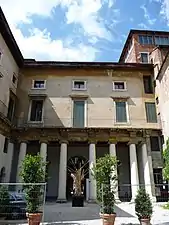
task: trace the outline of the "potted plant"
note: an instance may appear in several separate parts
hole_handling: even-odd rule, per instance
[[[68,168],[69,173],[73,180],[73,184],[72,201],[72,207],[83,207],[84,205],[84,179],[86,175],[88,172],[88,168],[87,166],[88,162],[84,162],[83,165],[79,162],[75,163],[72,159],[70,165]]]
[[[8,191],[6,187],[4,186],[0,186],[0,217],[5,219],[7,216],[9,211],[10,199]]]
[[[23,188],[25,195],[26,203],[27,207],[26,207],[28,222],[29,225],[39,225],[41,221],[42,215],[43,214],[40,210],[40,207],[43,203],[44,187],[45,187],[46,169],[45,171],[46,165],[47,164],[43,162],[43,160],[39,154],[33,156],[31,155],[26,155],[22,163],[20,175],[22,179],[24,184]]]
[[[135,201],[135,209],[136,215],[137,215],[140,222],[140,224],[145,225],[150,225],[150,222],[153,211],[152,203],[149,195],[144,188],[140,188],[138,191]]]
[[[97,183],[97,200],[101,203],[101,207],[100,216],[102,218],[103,222],[104,225],[114,225],[116,214],[114,210],[115,200],[115,195],[114,197],[115,191],[115,184],[117,180],[116,169],[117,171],[117,165],[118,161],[117,161],[116,157],[115,157],[108,154],[96,160],[96,162],[94,165],[92,173]],[[110,184],[114,183],[114,185],[113,186]]]

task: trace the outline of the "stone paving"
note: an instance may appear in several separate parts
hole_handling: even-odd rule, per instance
[[[44,218],[45,224],[50,225],[58,224],[58,225],[62,224],[69,225],[99,225],[103,224],[99,217],[99,206],[95,204],[85,204],[85,207],[81,208],[75,208],[71,207],[71,203],[62,204],[58,204],[48,203],[45,207],[45,216]],[[134,211],[134,204],[126,203],[121,203],[117,205],[116,206],[115,210],[117,214],[115,225],[133,225],[139,225],[139,223]],[[155,205],[154,203],[154,209],[153,216],[151,222],[154,225],[169,225],[169,210],[166,210],[161,207],[162,203],[161,205],[156,203]]]
[[[102,222],[99,217],[99,206],[95,204],[87,204],[82,208],[77,208],[71,207],[71,203],[60,204],[52,203],[47,203],[45,206],[44,223],[42,224],[47,225],[64,225],[102,225]],[[115,225],[139,225],[139,223],[134,211],[134,204],[128,203],[121,203],[117,205],[116,204],[115,210],[117,214]],[[154,210],[153,215],[151,222],[152,225],[169,225],[169,210],[166,210],[162,208],[163,204],[159,204],[155,203],[153,209]],[[1,220],[0,224],[7,225],[15,224],[20,225],[27,225],[26,221],[14,221],[8,222],[6,221],[2,222]]]

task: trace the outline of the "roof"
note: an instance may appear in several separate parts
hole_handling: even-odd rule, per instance
[[[131,29],[129,33],[123,48],[120,56],[119,61],[120,62],[124,61],[125,55],[130,41],[133,35],[136,34],[152,35],[169,35],[169,32],[165,31],[161,31],[145,30],[135,30]]]
[[[26,60],[24,62],[23,68],[28,69],[50,69],[48,68],[70,69],[78,68],[85,69],[92,69],[90,68],[97,69],[116,69],[143,70],[151,70],[153,69],[153,65],[151,64],[145,64],[131,63],[127,63],[109,62],[72,62],[46,61],[45,61]]]
[[[23,64],[23,60],[24,60],[21,52],[17,44],[11,31],[7,21],[1,7],[0,8],[0,32],[10,51],[16,62],[19,67]]]

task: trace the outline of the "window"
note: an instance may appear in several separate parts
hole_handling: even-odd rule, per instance
[[[71,89],[76,90],[86,90],[86,81],[73,81],[73,88]]]
[[[160,168],[154,168],[153,170],[154,180],[155,185],[156,184],[160,184],[160,186],[163,182],[162,169]]]
[[[159,103],[159,99],[160,98],[156,97],[156,102],[157,106]]]
[[[13,73],[12,81],[15,85],[16,84],[16,80],[17,80],[15,73]]]
[[[126,106],[126,102],[118,101],[115,102],[116,106],[116,122],[119,123],[126,123],[127,121],[127,117]]]
[[[158,45],[169,45],[169,37],[167,37],[155,36],[155,44]]]
[[[158,136],[150,136],[151,152],[152,151],[160,151],[159,139]]]
[[[44,80],[33,80],[33,84],[32,88],[35,89],[45,89],[46,85],[46,81]]]
[[[85,108],[85,101],[81,100],[74,100],[73,111],[73,127],[79,128],[83,128],[85,124],[84,121],[85,123],[85,112],[84,114]]]
[[[143,35],[139,35],[139,43],[143,45],[153,45],[153,37],[151,36]]]
[[[114,81],[113,84],[113,90],[120,90],[121,91],[122,90],[126,90],[126,82],[120,81]]]
[[[5,167],[2,167],[0,173],[0,183],[3,183],[5,178],[6,172],[5,171]]]
[[[31,108],[30,117],[30,121],[35,121],[39,122],[37,121],[42,121],[43,105],[43,100],[32,100],[31,103]]]
[[[150,103],[146,102],[145,104],[146,112],[147,122],[150,123],[157,123],[157,119],[156,108],[155,103]]]
[[[3,151],[5,153],[7,153],[8,149],[8,145],[9,141],[6,137],[5,139]]]
[[[1,62],[3,55],[2,51],[0,49],[0,62]]]
[[[153,92],[152,80],[151,76],[143,76],[144,90],[146,94],[152,94]]]
[[[148,53],[140,53],[141,55],[141,62],[144,63],[148,63],[149,62],[148,57],[149,56]]]
[[[8,106],[8,112],[7,117],[11,122],[13,119],[13,117],[15,105],[15,101],[11,98],[10,98]]]

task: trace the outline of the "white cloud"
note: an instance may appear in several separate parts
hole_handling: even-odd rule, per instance
[[[154,25],[154,23],[155,23],[157,19],[153,18],[154,19],[151,19],[150,14],[148,12],[147,7],[146,9],[145,5],[143,5],[139,8],[143,9],[144,13],[144,17],[147,21],[149,25]]]
[[[167,22],[167,23],[169,27],[169,0],[163,0],[162,2],[161,9],[161,13],[160,11],[161,14]]]
[[[82,44],[72,47],[71,42],[72,41],[66,43],[66,44],[61,40],[52,40],[50,34],[50,33],[45,30],[42,31],[36,28],[32,30],[31,31],[31,35],[28,37],[24,37],[20,30],[15,28],[13,28],[15,33],[15,37],[17,42],[19,45],[24,57],[29,58],[34,58],[37,60],[48,60],[69,61],[92,61],[95,59],[95,55],[98,51],[93,47]]]
[[[101,0],[82,0],[78,2],[76,1],[70,5],[66,14],[68,24],[71,23],[73,23],[80,24],[83,28],[86,33],[86,34],[99,37],[100,38],[111,39],[111,36],[109,32],[99,18],[98,13],[102,6],[102,4]]]
[[[111,8],[114,4],[116,0],[31,0],[27,1],[21,0],[1,0],[1,5],[16,40],[24,56],[34,58],[41,60],[70,60],[91,61],[95,60],[97,51],[94,47],[90,46],[97,43],[98,38],[102,38],[106,40],[111,40],[111,35],[105,24],[103,19],[99,17],[99,12],[103,5],[103,4],[107,4],[108,8]],[[25,37],[21,31],[18,27],[18,24],[23,23],[29,23],[33,24],[32,15],[36,15],[44,17],[53,17],[52,13],[55,7],[60,5],[66,12],[67,23],[70,24],[71,23],[78,24],[82,27],[84,31],[84,35],[88,36],[90,45],[86,45],[82,43],[77,45],[76,46],[72,45],[72,40],[67,41],[63,40],[53,40],[47,30],[40,30],[34,27],[33,29],[28,32],[31,34]]]
[[[142,29],[149,29],[149,28],[146,24],[142,23],[141,23],[137,25],[139,26],[137,27],[140,27]]]

